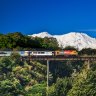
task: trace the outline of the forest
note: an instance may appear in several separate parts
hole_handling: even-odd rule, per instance
[[[23,34],[19,32],[14,32],[16,33],[1,34],[0,35],[0,50],[30,50],[34,49],[32,50],[40,48],[43,49],[48,49],[53,50],[58,49],[58,44],[55,38],[51,38],[45,37],[44,39],[42,38],[36,37],[35,39],[34,37],[32,38],[28,36],[24,35]]]
[[[30,61],[30,63],[27,61],[21,61],[20,56],[18,53],[14,53],[9,57],[0,57],[0,96],[48,96],[46,95],[51,96],[96,96],[96,62],[94,61],[90,62],[90,69],[87,68],[87,65],[83,62],[85,61],[50,61],[49,70],[49,86],[48,90],[46,90],[47,82],[46,83],[47,79],[46,73],[47,75],[47,70],[46,61]],[[17,33],[1,34],[0,35],[0,49],[3,50],[33,50],[37,48],[49,49],[53,50],[60,49],[58,46],[58,44],[55,38],[44,38],[44,39],[36,37],[37,38],[32,38],[24,35],[19,32],[15,32]],[[96,49],[92,49],[88,48],[87,49],[83,49],[80,51],[79,51],[76,49],[79,53],[81,55],[96,55]],[[72,47],[68,46],[64,49],[75,49]]]
[[[31,61],[30,63],[27,61],[21,61],[20,56],[18,53],[14,53],[9,57],[1,57],[0,60],[0,96],[47,96],[48,93],[48,96],[95,96],[96,94],[96,62],[91,61],[93,62],[89,63],[91,64],[90,69],[88,69],[86,63],[85,65],[83,61],[51,61],[50,64],[49,71],[50,69],[49,76],[49,86],[48,90],[46,90],[47,84],[47,76],[46,78],[47,70],[46,61]]]

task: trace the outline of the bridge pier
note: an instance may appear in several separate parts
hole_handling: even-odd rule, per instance
[[[47,60],[47,96],[48,96],[48,92],[49,86],[49,60]]]
[[[90,69],[90,60],[86,60],[84,63],[88,70]]]

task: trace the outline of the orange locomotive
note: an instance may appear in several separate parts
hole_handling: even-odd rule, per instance
[[[79,53],[75,50],[67,50],[61,51],[57,50],[56,52],[55,50],[55,55],[58,56],[62,55],[67,56],[77,56],[78,54]]]

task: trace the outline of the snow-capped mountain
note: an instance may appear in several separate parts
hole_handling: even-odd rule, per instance
[[[41,32],[41,33],[30,35],[27,36],[38,37],[42,37],[40,38],[49,37],[54,37],[47,32]]]
[[[37,37],[35,36],[43,38],[46,37],[53,37],[57,39],[59,46],[65,48],[63,47],[70,46],[74,46],[74,47],[79,49],[80,50],[84,48],[92,48],[96,49],[96,38],[93,38],[84,33],[76,32],[71,32],[66,34],[60,35],[52,35],[47,32],[42,32],[38,34],[28,35],[30,36]]]

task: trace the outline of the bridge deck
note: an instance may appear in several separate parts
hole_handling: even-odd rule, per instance
[[[22,59],[31,60],[70,60],[74,61],[81,60],[82,61],[87,60],[96,61],[96,56],[83,56],[75,57],[71,57],[57,56],[58,57],[52,56],[48,56],[50,57],[44,56],[46,57],[40,56],[42,57],[38,56],[36,57],[35,55],[34,57],[32,56],[28,57],[30,56],[26,57],[22,57]]]

